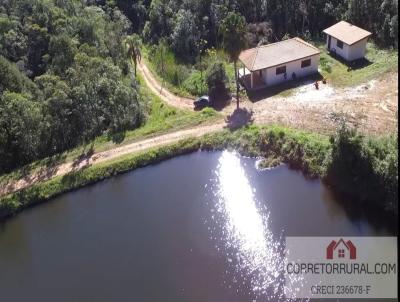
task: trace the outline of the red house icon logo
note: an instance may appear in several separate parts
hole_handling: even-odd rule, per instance
[[[327,248],[327,252],[326,256],[328,260],[337,259],[349,259],[353,260],[356,259],[356,248],[354,244],[349,240],[345,242],[342,238],[337,242],[334,240],[329,244]]]

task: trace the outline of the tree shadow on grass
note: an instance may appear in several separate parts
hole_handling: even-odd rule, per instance
[[[222,111],[225,107],[229,105],[231,101],[231,97],[229,93],[227,92],[225,92],[211,97],[213,104],[213,108],[217,111]]]
[[[21,169],[22,178],[29,183],[31,181],[35,178],[40,181],[41,181],[50,177],[56,173],[58,169],[58,167],[61,163],[65,162],[66,156],[65,154],[58,154],[45,159],[41,161],[39,168],[38,167],[37,171],[34,165],[29,165],[22,168]]]
[[[58,166],[64,162],[65,162],[66,157],[65,153],[60,155],[56,155],[49,158],[45,160],[45,165],[41,168],[39,170],[36,174],[39,181],[50,178],[51,177],[57,173],[58,167]]]
[[[81,168],[89,166],[89,162],[94,153],[94,144],[90,144],[87,150],[85,148],[80,155],[76,158],[74,160],[72,164],[72,166],[73,170],[77,170]],[[83,166],[82,164],[83,162]]]
[[[249,124],[253,123],[254,119],[253,118],[253,111],[249,110],[246,108],[236,108],[232,114],[227,116],[225,120],[226,124],[226,128],[233,130],[237,129]]]

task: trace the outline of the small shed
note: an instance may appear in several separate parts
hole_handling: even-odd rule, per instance
[[[320,56],[320,50],[314,46],[297,37],[288,40],[261,46],[243,51],[239,56],[239,60],[243,63],[244,67],[240,74],[242,82],[247,89],[255,89],[278,84],[295,79],[310,75],[318,72],[318,68]]]
[[[361,28],[351,24],[345,21],[341,21],[323,31],[327,36],[326,42],[326,46],[329,51],[337,55],[350,62],[359,59],[364,58],[366,51],[366,47],[368,39],[372,34],[372,33]]]

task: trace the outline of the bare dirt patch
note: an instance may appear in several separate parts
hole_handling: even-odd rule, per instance
[[[397,129],[398,91],[398,73],[388,73],[379,78],[358,86],[349,88],[335,88],[329,85],[320,84],[320,89],[317,91],[312,83],[306,84],[296,89],[295,93],[288,97],[277,96],[264,99],[254,103],[246,102],[246,105],[252,108],[255,114],[255,122],[261,124],[278,123],[297,128],[308,130],[313,130],[325,133],[331,133],[337,125],[338,120],[343,119],[351,125],[355,126],[364,133],[373,135],[393,133]]]
[[[377,79],[356,87],[339,89],[326,85],[320,84],[320,90],[316,90],[311,82],[296,89],[295,93],[288,97],[274,96],[252,103],[247,100],[243,101],[241,106],[253,110],[254,122],[258,124],[280,124],[300,129],[316,131],[322,133],[332,133],[336,128],[338,120],[343,118],[364,133],[373,134],[385,134],[392,133],[397,130],[398,92],[398,73],[388,73]],[[226,125],[220,122],[211,125],[194,127],[186,130],[182,130],[129,144],[81,158],[71,162],[49,167],[19,179],[0,184],[0,197],[27,187],[39,182],[48,180],[58,176],[62,176],[70,172],[79,170],[98,163],[116,158],[124,155],[175,142],[185,138],[200,136],[223,129]],[[145,65],[141,63],[138,67],[151,90],[169,105],[184,109],[193,109],[193,100],[176,96],[160,85]],[[224,109],[223,113],[227,115],[233,111],[235,107],[233,103]]]

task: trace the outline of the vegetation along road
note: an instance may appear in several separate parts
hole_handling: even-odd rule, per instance
[[[290,95],[286,97],[279,95],[253,103],[248,100],[243,101],[243,105],[254,110],[256,124],[271,124],[278,123],[308,130],[317,130],[321,132],[331,132],[335,127],[335,117],[341,115],[361,124],[360,129],[366,132],[381,133],[389,128],[394,128],[396,123],[395,115],[397,95],[397,73],[390,73],[384,77],[357,87],[334,89],[327,86],[318,91],[311,89],[312,84],[302,86]],[[28,174],[19,179],[13,179],[3,182],[0,187],[0,197],[30,186],[35,183],[70,173],[98,163],[113,159],[128,154],[175,142],[190,137],[196,137],[223,129],[224,123],[218,120],[209,125],[192,127],[188,129],[175,131],[110,149],[102,152],[97,152],[90,156],[60,164],[54,167],[41,169]],[[146,85],[158,96],[169,105],[183,109],[193,109],[192,99],[177,96],[164,87],[157,81],[142,60],[138,66]],[[335,111],[338,106],[342,107],[342,111]],[[234,106],[228,106],[229,110],[233,110]],[[371,122],[372,118],[376,122]]]
[[[184,130],[181,130],[147,139],[98,153],[92,155],[81,159],[61,164],[55,167],[41,169],[20,179],[7,182],[0,187],[0,196],[3,196],[30,186],[41,181],[46,181],[52,178],[65,175],[71,172],[80,170],[92,165],[116,158],[127,154],[141,151],[163,145],[169,144],[191,137],[196,137],[223,129],[225,123],[216,123],[211,125],[200,126]]]
[[[138,68],[142,74],[145,81],[147,85],[151,90],[155,94],[160,97],[163,101],[172,106],[183,109],[193,109],[193,99],[178,96],[171,93],[168,89],[164,87],[157,81],[143,61],[138,62]]]

